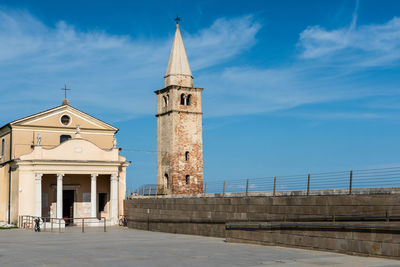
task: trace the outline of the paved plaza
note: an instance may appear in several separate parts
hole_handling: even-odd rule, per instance
[[[265,246],[225,243],[224,239],[207,237],[150,232],[116,227],[110,229],[105,233],[99,228],[86,229],[86,233],[81,233],[79,228],[67,228],[65,233],[36,232],[15,229],[11,230],[0,230],[0,266],[144,266],[243,266],[294,266],[298,267],[305,266],[364,266],[400,266],[400,261],[377,258],[359,257],[333,253],[272,246]]]

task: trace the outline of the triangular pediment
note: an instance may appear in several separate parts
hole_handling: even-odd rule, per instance
[[[23,126],[40,127],[75,128],[79,125],[81,129],[104,130],[115,131],[119,130],[117,128],[81,111],[69,105],[62,105],[18,120],[9,123],[13,126]],[[62,119],[64,115],[64,120]]]

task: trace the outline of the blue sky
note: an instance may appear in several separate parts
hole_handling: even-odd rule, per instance
[[[268,176],[360,168],[397,166],[400,161],[400,4],[397,0],[371,1],[185,1],[0,1],[0,100],[1,124],[60,104],[63,97],[61,87],[66,83],[72,90],[69,98],[72,105],[120,128],[118,140],[125,156],[134,163],[128,170],[128,189],[156,181],[156,157],[154,153],[136,152],[132,150],[156,150],[155,90],[162,88],[165,69],[175,28],[173,18],[178,14],[182,17],[181,30],[197,87],[204,87],[203,100],[204,173],[206,181]]]

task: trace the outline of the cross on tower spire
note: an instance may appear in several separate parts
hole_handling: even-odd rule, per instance
[[[175,16],[177,17],[173,20],[176,21],[176,24],[179,25],[179,23],[181,20],[182,19],[178,16]]]
[[[64,92],[65,97],[62,104],[64,105],[68,105],[69,103],[67,99],[67,91],[72,89],[68,89],[66,86],[66,83],[63,89],[62,87],[61,90],[65,91]]]

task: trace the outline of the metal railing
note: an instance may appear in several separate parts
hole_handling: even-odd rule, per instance
[[[257,177],[253,177],[238,179],[204,180],[203,185],[203,194],[212,193],[222,194],[229,193],[257,193],[268,192],[275,197],[279,192],[298,191],[303,191],[302,194],[309,195],[314,193],[318,190],[334,190],[339,194],[353,194],[355,190],[359,189],[378,188],[400,188],[400,167],[392,167],[388,168],[362,169],[344,171],[324,172],[303,174],[299,175],[292,175]],[[144,187],[129,194],[129,197],[138,196],[148,196],[167,195],[171,194],[171,189],[163,185],[153,185],[149,188]],[[187,192],[188,196],[198,191],[197,185],[193,185],[193,191],[189,185]]]
[[[85,226],[91,225],[98,224],[99,228],[101,225],[106,233],[106,218],[104,217],[99,218],[95,217],[70,218],[62,218],[42,217],[26,215],[20,215],[18,222],[18,227],[22,229],[30,229],[35,230],[35,220],[38,219],[40,220],[40,230],[44,232],[48,231],[53,232],[53,230],[61,233],[63,228],[67,227],[76,226],[74,227],[81,226],[81,232],[84,233],[85,231]]]
[[[171,190],[170,187],[162,185],[150,185],[148,186],[142,186],[141,188],[131,192],[128,197],[129,198],[135,196],[151,196],[164,195],[171,194]]]
[[[172,190],[170,186],[162,185],[152,185],[150,186],[143,186],[139,189],[136,190],[129,193],[127,197],[128,199],[132,198],[136,196],[149,196],[170,195],[172,194]],[[196,184],[192,183],[194,184],[185,184],[185,186],[186,194],[189,195],[196,194],[196,192],[199,192],[199,187],[201,190],[201,184]]]
[[[347,190],[347,194],[352,194],[354,189],[373,188],[389,188],[400,187],[400,167],[387,168],[367,169],[344,171],[316,173],[311,173],[303,175],[292,175],[269,177],[258,177],[243,179],[230,179],[215,181],[209,181],[204,184],[204,193],[239,193],[260,192],[271,192],[275,196],[277,192],[286,191],[304,191],[308,196],[312,190],[327,190],[342,189]]]

